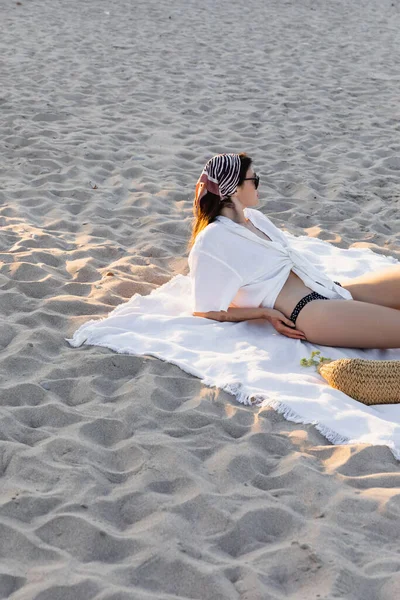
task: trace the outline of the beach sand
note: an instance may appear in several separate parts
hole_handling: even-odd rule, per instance
[[[0,597],[15,600],[236,600],[321,599],[393,600],[400,595],[400,466],[387,446],[332,445],[311,426],[289,422],[272,410],[241,406],[227,393],[205,387],[199,380],[155,358],[120,355],[101,347],[72,348],[65,340],[86,320],[104,316],[135,293],[146,294],[179,273],[186,273],[194,186],[206,161],[217,152],[248,152],[260,177],[260,207],[277,226],[296,235],[312,235],[344,248],[365,247],[400,259],[399,237],[400,159],[400,5],[398,0],[277,1],[98,0],[58,2],[2,0],[0,46],[0,398],[1,402]]]

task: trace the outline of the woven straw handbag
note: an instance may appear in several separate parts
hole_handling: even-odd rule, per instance
[[[318,372],[332,387],[341,391],[366,405],[400,403],[400,360],[387,360],[341,359],[333,360],[323,357],[319,357],[319,364],[313,357],[319,355],[321,351],[313,351],[310,360],[302,359],[301,366],[308,366],[315,365]]]

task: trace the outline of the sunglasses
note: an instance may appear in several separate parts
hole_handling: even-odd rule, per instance
[[[258,189],[260,179],[258,175],[255,173],[254,172],[254,177],[248,178],[243,179],[246,180],[252,180],[254,181],[254,185],[256,190]]]

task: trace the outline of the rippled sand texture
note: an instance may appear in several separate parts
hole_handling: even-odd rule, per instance
[[[248,151],[261,178],[261,207],[277,225],[297,235],[309,234],[345,247],[364,245],[399,258],[400,115],[400,9],[398,1],[257,1],[237,2],[177,0],[54,2],[49,0],[1,2],[0,57],[0,435],[0,597],[15,600],[227,600],[330,599],[394,600],[400,592],[400,467],[388,448],[362,445],[332,446],[314,428],[285,421],[273,411],[240,406],[230,395],[203,387],[197,379],[156,359],[119,355],[100,347],[71,348],[65,341],[85,320],[103,316],[136,292],[146,294],[178,273],[185,273],[193,187],[206,160],[216,153]]]

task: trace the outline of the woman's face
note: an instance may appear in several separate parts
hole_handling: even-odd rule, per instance
[[[256,175],[252,167],[249,167],[246,174],[246,179],[242,183],[236,190],[236,195],[243,206],[244,207],[253,207],[259,204],[258,191],[255,187],[255,182],[252,178]]]

